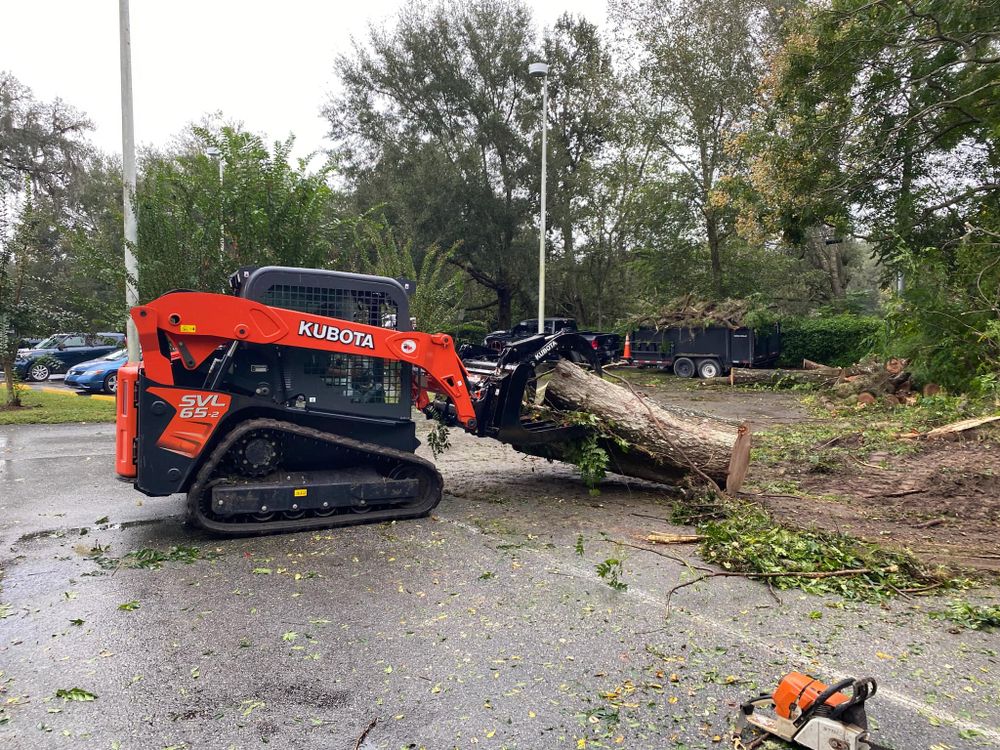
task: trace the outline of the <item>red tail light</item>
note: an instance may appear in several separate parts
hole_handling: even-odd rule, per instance
[[[596,350],[600,347],[596,338],[591,341],[591,345],[592,349]]]

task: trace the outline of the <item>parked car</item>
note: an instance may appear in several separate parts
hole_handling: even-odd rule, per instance
[[[617,334],[578,330],[575,318],[545,318],[544,325],[545,335],[552,335],[561,331],[571,331],[577,333],[588,341],[596,352],[602,365],[607,364],[617,359],[621,350],[621,337]],[[501,350],[511,342],[537,335],[538,327],[538,319],[529,319],[521,321],[511,329],[491,332],[484,338],[484,346],[495,351]]]
[[[118,369],[128,361],[128,350],[124,348],[115,351],[105,356],[75,365],[68,370],[64,382],[68,385],[83,391],[113,394],[117,391]]]
[[[16,376],[29,381],[47,381],[52,374],[65,373],[72,366],[110,353],[123,347],[125,342],[125,334],[111,333],[85,334],[81,333],[63,333],[50,336],[31,349],[19,350],[14,365]]]
[[[652,366],[672,370],[677,376],[710,378],[726,375],[734,366],[760,368],[773,366],[780,356],[782,341],[780,327],[776,324],[771,330],[717,326],[697,328],[688,327],[642,328],[630,332],[631,363],[638,366]]]

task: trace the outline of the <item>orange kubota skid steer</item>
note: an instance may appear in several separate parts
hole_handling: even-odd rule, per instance
[[[117,471],[148,496],[187,493],[189,522],[220,534],[247,534],[288,531],[424,516],[438,504],[442,493],[442,477],[432,463],[413,454],[418,445],[411,409],[415,405],[429,416],[477,435],[543,451],[546,443],[580,438],[582,428],[524,415],[525,392],[533,393],[539,376],[561,356],[601,369],[591,344],[576,334],[537,335],[513,343],[501,352],[470,346],[459,355],[450,336],[411,331],[407,296],[401,283],[388,278],[310,269],[266,267],[241,270],[231,277],[232,295],[176,291],[132,310],[144,361],[121,367],[117,397]]]

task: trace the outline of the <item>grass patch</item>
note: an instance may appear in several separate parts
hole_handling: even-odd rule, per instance
[[[22,395],[22,406],[18,408],[0,406],[0,425],[25,424],[52,424],[88,422],[113,422],[115,418],[115,402],[107,399],[97,399],[68,393],[64,394],[32,390],[26,390]]]
[[[798,530],[780,526],[762,509],[749,503],[726,503],[706,501],[689,510],[682,508],[675,511],[672,521],[682,523],[696,519],[698,533],[704,537],[699,550],[702,558],[729,571],[746,574],[803,573],[813,574],[847,570],[864,570],[868,572],[848,576],[814,577],[784,575],[768,579],[778,589],[798,588],[813,594],[835,594],[849,599],[880,601],[907,591],[923,590],[930,586],[936,589],[953,589],[968,586],[971,582],[961,579],[949,579],[938,571],[927,568],[906,552],[892,551],[844,535],[815,530]]]
[[[899,435],[925,431],[949,423],[994,412],[995,408],[988,404],[972,402],[967,397],[941,396],[921,398],[917,405],[890,407],[874,405],[862,409],[844,408],[832,413],[820,405],[815,396],[806,396],[801,400],[811,413],[812,420],[782,426],[778,429],[754,433],[752,464],[771,466],[788,462],[818,473],[833,471],[850,455],[856,458],[864,458],[876,451],[904,454],[919,450],[920,444],[911,440],[900,440]]]

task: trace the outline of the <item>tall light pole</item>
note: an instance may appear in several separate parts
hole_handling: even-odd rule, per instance
[[[220,230],[219,255],[220,261],[224,261],[225,253],[224,222],[223,188],[224,184],[224,161],[220,149],[213,145],[208,147],[206,150],[207,155],[218,162],[219,176],[220,204]]]
[[[549,70],[548,64],[541,62],[529,63],[528,71],[531,76],[542,79],[541,130],[541,179],[540,202],[539,257],[538,323],[538,333],[544,333],[545,319],[545,248],[546,226],[546,150],[547,128],[547,77]]]
[[[137,287],[138,281],[138,267],[134,252],[137,242],[137,223],[134,204],[136,185],[136,170],[132,86],[129,0],[119,0],[121,91],[123,163],[124,245],[124,258],[126,274],[126,303],[129,310],[139,304]],[[130,315],[126,318],[126,331],[128,362],[137,363],[140,358],[140,349],[136,327]]]

